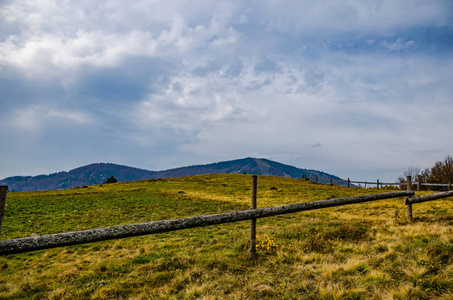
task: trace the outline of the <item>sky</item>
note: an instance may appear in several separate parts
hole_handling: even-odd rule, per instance
[[[42,0],[0,0],[0,178],[18,175],[38,175],[70,170],[90,163],[108,162],[152,170],[159,170],[250,157],[265,158],[302,168],[319,170],[353,180],[377,180],[393,182],[410,166],[426,169],[453,152],[453,0],[347,0],[317,1],[297,0],[224,1],[174,0],[157,1],[83,0],[72,1]]]

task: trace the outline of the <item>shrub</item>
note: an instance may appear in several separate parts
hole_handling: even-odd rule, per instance
[[[116,183],[118,182],[117,178],[114,176],[112,176],[108,178],[103,184]]]

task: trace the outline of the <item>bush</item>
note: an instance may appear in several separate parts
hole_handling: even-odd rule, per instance
[[[108,178],[104,183],[105,184],[113,183],[117,183],[118,181],[116,177],[114,176],[112,176]]]

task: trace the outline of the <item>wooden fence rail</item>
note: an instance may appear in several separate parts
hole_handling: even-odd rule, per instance
[[[380,185],[395,185],[406,186],[407,190],[411,192],[413,185],[417,185],[417,190],[420,190],[420,186],[423,185],[430,186],[434,186],[449,187],[450,191],[446,192],[416,197],[411,198],[407,198],[406,202],[407,208],[407,213],[408,221],[413,222],[413,217],[412,204],[424,202],[453,196],[453,191],[451,191],[451,184],[422,183],[418,182],[412,182],[412,176],[407,176],[406,182],[402,183],[381,183],[377,179],[376,183],[372,182],[350,181],[349,178],[346,180],[330,180],[331,185],[333,181],[340,182],[348,182],[348,187],[350,187],[350,184],[353,183],[365,184],[365,188],[367,184],[376,184],[378,190]]]
[[[406,186],[408,182],[381,182],[378,180],[374,182],[368,181],[357,181],[340,179],[318,178],[316,175],[315,179],[316,179],[315,183],[322,182],[327,182],[331,184],[334,183],[343,182],[347,182],[349,188],[351,184],[360,184],[369,185],[371,186],[376,185],[378,190],[380,188],[378,187],[389,186]],[[420,190],[420,186],[428,186],[443,187],[447,187],[452,188],[452,184],[451,183],[447,184],[435,183],[427,183],[415,181],[413,181],[412,184],[413,186],[416,185],[418,190]],[[311,179],[313,177],[310,177],[310,181]]]
[[[448,192],[444,192],[427,195],[420,196],[408,198],[406,200],[406,204],[412,204],[425,202],[443,198],[452,197],[453,195],[453,191],[446,191]]]
[[[447,184],[431,183],[421,183],[422,186],[435,186],[446,187],[450,187],[451,189],[451,184]],[[418,182],[415,182],[415,184],[418,184]]]
[[[201,227],[219,224],[249,220],[311,210],[366,202],[414,195],[414,191],[404,191],[400,192],[396,192],[350,197],[308,202],[272,207],[253,209],[219,214],[198,216],[171,220],[167,220],[129,225],[124,225],[95,229],[72,232],[53,234],[41,236],[20,238],[0,241],[0,255],[4,255],[20,253],[65,246],[117,239],[138,236],[160,233],[173,231],[197,227]]]
[[[444,192],[427,195],[420,196],[408,198],[406,200],[406,204],[408,208],[408,221],[413,222],[412,204],[425,202],[443,198],[452,197],[453,197],[453,191],[446,191],[448,192]],[[409,212],[410,209],[410,214]]]

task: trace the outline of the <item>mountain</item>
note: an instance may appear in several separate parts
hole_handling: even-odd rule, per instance
[[[204,174],[235,173],[243,173],[272,176],[298,178],[304,176],[318,176],[319,180],[340,179],[340,178],[321,171],[303,169],[269,160],[256,158],[244,158],[242,159],[221,162],[203,165],[198,165],[178,168],[160,171],[151,171],[125,166],[108,163],[96,163],[74,169],[68,172],[61,172],[48,175],[30,176],[20,176],[10,177],[0,180],[0,185],[8,185],[10,191],[28,191],[51,190],[64,189],[89,185],[103,184],[109,177],[114,176],[120,181],[131,181],[149,179],[177,177],[191,176]]]
[[[114,176],[120,181],[130,181],[154,178],[153,175],[155,172],[124,166],[108,163],[96,163],[74,169],[68,172],[61,172],[48,175],[28,176],[16,176],[6,178],[0,181],[0,185],[8,185],[10,191],[28,191],[51,190],[64,189],[83,186],[86,185],[94,185],[101,184],[109,178],[109,177]]]

